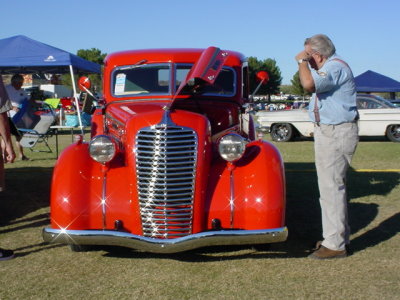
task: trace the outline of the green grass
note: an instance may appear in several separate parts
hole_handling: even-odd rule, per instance
[[[368,140],[360,142],[348,177],[349,209],[352,232],[352,247],[355,253],[346,259],[330,261],[314,261],[306,258],[311,244],[321,236],[320,219],[312,140],[276,144],[285,160],[287,183],[287,224],[289,228],[289,240],[285,243],[272,245],[270,249],[259,247],[208,248],[172,255],[161,255],[137,252],[129,249],[98,248],[88,252],[74,253],[67,246],[43,244],[40,230],[48,224],[50,179],[55,160],[55,153],[26,153],[33,159],[28,162],[19,161],[6,167],[7,191],[0,194],[0,247],[15,249],[17,258],[0,263],[0,299],[212,299],[400,299],[400,235],[400,173],[383,171],[387,169],[400,169],[400,144],[383,141]],[[61,136],[60,143],[64,146],[70,142],[70,135]]]

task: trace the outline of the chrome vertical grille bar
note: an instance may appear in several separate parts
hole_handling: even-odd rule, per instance
[[[188,235],[192,232],[194,188],[195,181],[197,149],[197,134],[190,128],[176,126],[171,121],[165,122],[164,118],[161,124],[141,129],[136,136],[136,162],[138,195],[144,236],[158,238],[175,238]]]

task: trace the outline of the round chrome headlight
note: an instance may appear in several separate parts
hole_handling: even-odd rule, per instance
[[[114,157],[116,153],[116,145],[114,141],[108,136],[104,135],[98,135],[100,136],[96,136],[90,141],[89,148],[89,152],[91,157],[96,161],[103,164],[108,162],[112,160]]]
[[[239,160],[243,155],[245,151],[246,145],[247,144],[245,139],[241,136],[237,134],[232,133],[224,136],[220,139],[218,147],[219,152],[222,158],[230,162]]]

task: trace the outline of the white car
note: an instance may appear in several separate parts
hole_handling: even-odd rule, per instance
[[[394,142],[400,142],[400,108],[395,106],[389,101],[378,96],[366,94],[357,94],[357,105],[359,112],[359,136],[385,136],[390,140]],[[310,121],[306,107],[303,109],[299,109],[276,111],[269,112],[265,111],[260,111],[256,114],[258,125],[258,129],[265,132],[270,132],[271,136],[274,141],[286,142],[291,140],[296,136],[313,137],[314,124]]]

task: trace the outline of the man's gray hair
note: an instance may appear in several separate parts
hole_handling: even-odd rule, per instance
[[[315,51],[322,55],[323,57],[328,58],[335,54],[336,50],[334,45],[332,41],[331,41],[329,37],[323,34],[318,34],[306,39],[304,44],[309,46]]]

